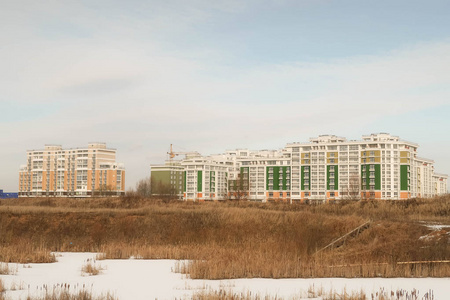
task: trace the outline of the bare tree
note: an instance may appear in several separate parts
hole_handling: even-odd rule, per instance
[[[342,195],[343,197],[342,198],[343,200],[347,200],[356,201],[361,199],[361,194],[360,196],[361,188],[360,178],[354,175],[349,178],[349,181],[347,185],[348,186],[343,187]]]
[[[145,178],[138,181],[136,185],[136,193],[140,196],[146,198],[147,198],[151,197],[152,193],[152,183],[150,177],[146,178]]]
[[[230,180],[229,183],[229,189],[228,200],[236,200],[238,201],[243,200],[247,200],[249,195],[249,189],[248,174],[247,177],[245,175],[241,177],[239,174],[237,180]]]
[[[168,183],[165,183],[160,180],[154,180],[152,177],[150,180],[151,191],[151,195],[154,196],[162,197],[168,199],[176,198],[177,196],[177,190],[173,186]]]
[[[99,188],[93,191],[94,196],[109,196],[116,195],[116,190],[113,185],[109,185],[103,184],[105,185],[100,185]]]

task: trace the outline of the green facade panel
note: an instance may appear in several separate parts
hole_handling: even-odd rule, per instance
[[[198,171],[197,178],[197,190],[198,192],[202,192],[202,171]]]
[[[371,179],[374,179],[374,190],[381,190],[381,165],[379,164],[372,164],[368,165],[362,165],[366,167],[365,171],[361,168],[361,176],[362,180],[361,181],[361,185],[363,189],[370,190],[370,185]],[[374,173],[372,178],[370,177],[372,171]],[[366,181],[365,185],[364,183],[364,178]],[[373,167],[373,169],[371,172],[371,167]]]
[[[279,190],[280,188],[279,175],[279,171],[280,167],[273,166],[273,190]]]
[[[409,166],[407,165],[401,165],[400,168],[400,190],[405,191],[409,190],[409,182],[408,184],[409,176]]]
[[[376,164],[374,165],[375,171],[375,190],[381,190],[381,168],[380,164]]]
[[[269,190],[269,184],[270,180],[272,180],[273,184],[272,183],[273,188],[270,190],[280,190],[280,180],[279,175],[280,167],[276,166],[267,166],[266,169],[266,189]],[[270,174],[271,174],[273,175],[271,179],[269,178]],[[272,170],[272,172],[270,173],[270,170]],[[281,183],[281,188],[282,186],[282,181]]]
[[[166,187],[170,187],[171,191],[177,194],[182,193],[185,189],[186,184],[185,181],[185,172],[181,170],[164,170],[152,169],[151,174],[151,180],[154,185],[155,190],[154,191],[155,193],[159,193],[159,187],[162,185]]]
[[[162,171],[158,170],[154,171],[152,169],[151,176],[153,181],[156,182],[160,182],[164,184],[170,184],[170,171]]]

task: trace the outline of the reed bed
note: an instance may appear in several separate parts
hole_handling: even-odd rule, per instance
[[[434,294],[432,290],[428,290],[422,294],[416,289],[409,291],[400,289],[396,290],[386,290],[383,288],[378,291],[370,293],[370,298],[364,290],[349,292],[345,289],[339,292],[334,290],[325,291],[322,287],[318,288],[312,286],[305,292],[301,292],[297,295],[291,297],[286,299],[292,300],[301,299],[343,300],[386,300],[390,299],[401,300],[415,300],[419,299],[428,300],[434,300]],[[199,300],[269,300],[284,299],[277,295],[264,295],[252,293],[248,291],[238,293],[222,288],[218,290],[205,290],[194,293],[192,299]]]
[[[90,276],[93,276],[98,275],[105,269],[99,264],[98,264],[94,261],[89,260],[83,265],[81,269],[82,275],[86,274]]]
[[[278,278],[301,277],[391,277],[450,276],[449,263],[397,264],[403,262],[449,260],[450,246],[447,238],[422,240],[418,238],[430,232],[421,222],[448,223],[450,215],[450,196],[431,199],[414,199],[406,201],[367,201],[331,203],[317,206],[298,204],[238,202],[203,203],[190,203],[133,197],[122,198],[77,199],[40,198],[0,201],[0,262],[51,262],[55,260],[50,251],[84,251],[104,253],[101,258],[124,259],[131,257],[147,259],[169,259],[190,260],[179,264],[177,271],[188,274],[193,278],[206,278],[210,279],[256,277]],[[372,225],[359,235],[349,238],[339,247],[316,253],[321,248],[370,219]]]
[[[117,300],[119,299],[109,292],[105,295],[95,296],[90,291],[86,290],[82,290],[75,293],[71,293],[71,292],[65,289],[53,289],[52,291],[48,291],[42,296],[34,296],[36,297],[28,296],[26,300]]]

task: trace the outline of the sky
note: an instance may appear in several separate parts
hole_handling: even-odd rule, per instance
[[[134,188],[138,180],[149,176],[151,164],[164,163],[171,143],[176,151],[196,151],[206,155],[237,148],[262,149],[279,149],[292,142],[304,142],[323,133],[359,140],[362,135],[385,132],[419,144],[419,156],[434,159],[436,172],[450,174],[450,71],[450,1],[382,0],[369,1],[347,0],[332,1],[320,0],[190,0],[141,1],[137,0],[42,1],[2,0],[0,12],[0,189],[13,192],[18,190],[19,166],[26,163],[26,150],[44,148],[44,144],[59,144],[66,148],[85,147],[90,142],[105,142],[108,147],[117,149],[117,161],[125,164],[127,189]]]

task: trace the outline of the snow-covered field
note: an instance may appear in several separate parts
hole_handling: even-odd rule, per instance
[[[121,300],[156,299],[189,299],[195,293],[199,293],[222,289],[228,292],[257,294],[261,296],[269,295],[285,299],[308,297],[307,291],[313,287],[317,290],[321,289],[327,292],[333,290],[341,294],[344,290],[348,293],[364,291],[369,299],[372,299],[371,295],[384,289],[390,296],[390,291],[405,290],[410,293],[414,289],[418,291],[420,300],[428,291],[433,290],[435,300],[443,300],[450,299],[450,278],[427,278],[409,279],[403,278],[385,279],[381,278],[359,279],[328,278],[314,279],[247,279],[225,280],[193,280],[184,275],[173,272],[177,261],[173,260],[142,260],[138,259],[118,260],[99,260],[94,263],[103,269],[99,275],[90,276],[82,272],[82,267],[96,258],[96,253],[56,253],[58,262],[50,264],[9,264],[8,268],[16,274],[8,275],[0,275],[8,299],[25,299],[28,295],[37,296],[62,286],[74,293],[82,289],[90,290],[95,295],[99,295],[109,293]]]

